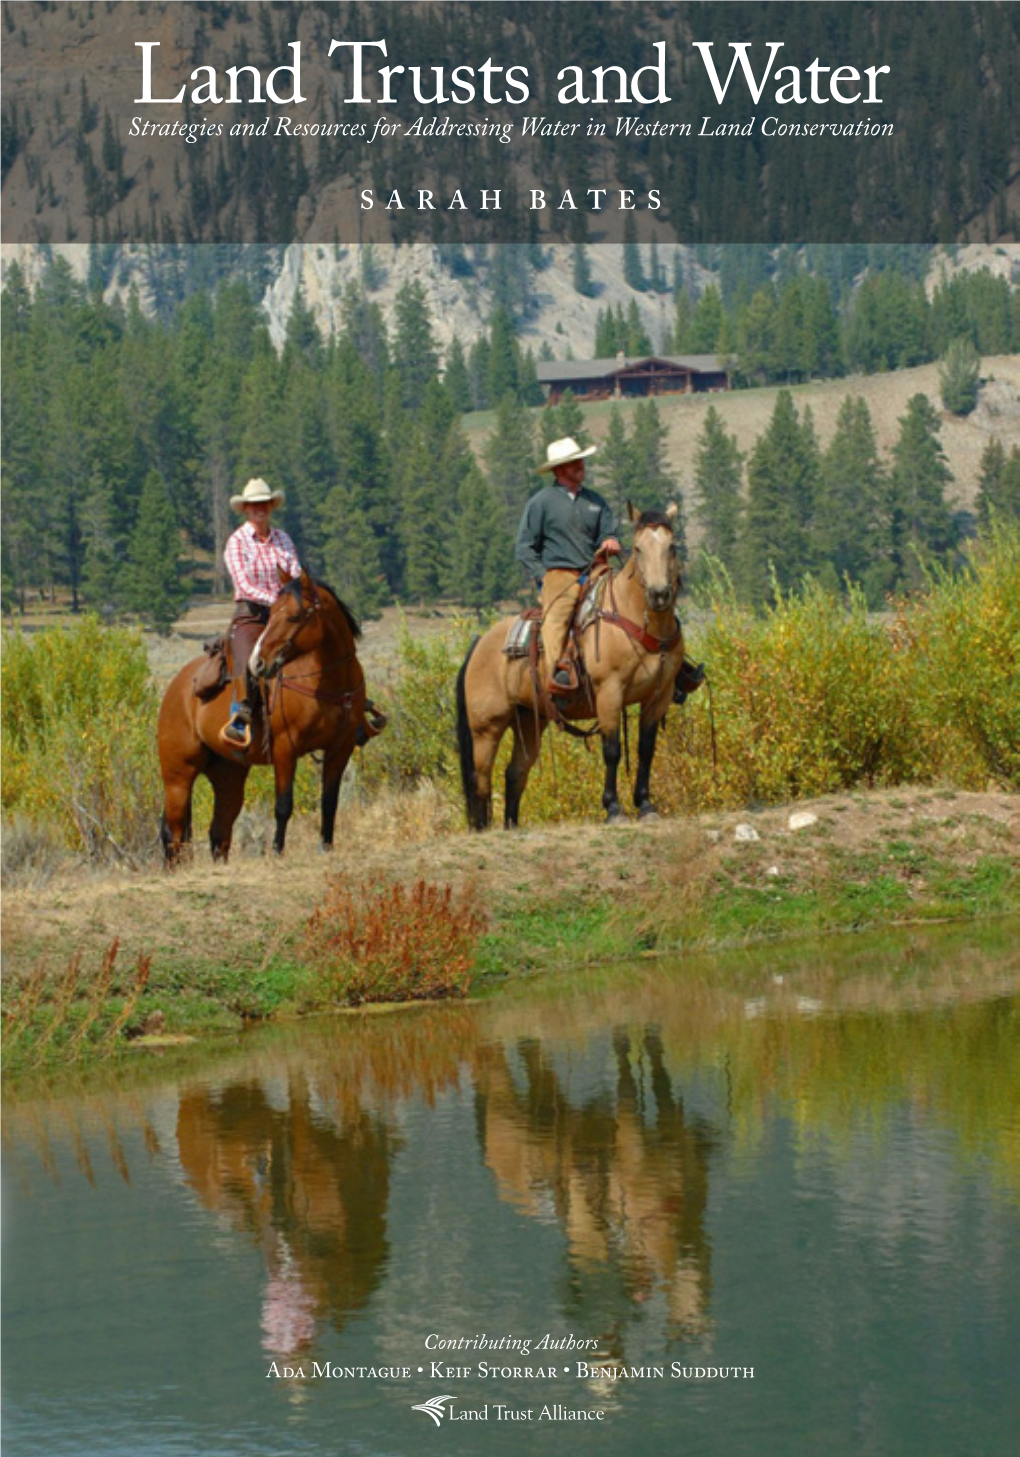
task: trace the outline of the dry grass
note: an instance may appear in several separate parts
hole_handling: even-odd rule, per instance
[[[621,828],[573,824],[478,835],[437,831],[446,814],[426,790],[391,801],[389,816],[376,807],[341,811],[335,851],[321,855],[312,823],[296,822],[283,858],[240,852],[225,866],[211,863],[205,844],[198,844],[193,861],[172,875],[162,871],[67,872],[46,887],[16,887],[5,893],[4,948],[6,971],[27,974],[46,945],[62,957],[79,948],[86,957],[99,957],[115,936],[128,956],[150,951],[157,964],[176,966],[195,956],[243,965],[269,937],[297,937],[330,878],[337,875],[361,882],[443,882],[457,889],[474,879],[484,905],[505,910],[603,898],[621,905],[645,895],[665,905],[676,895],[694,897],[712,876],[721,855],[777,866],[785,878],[812,886],[832,843],[849,853],[872,849],[894,838],[915,838],[964,867],[986,854],[1020,856],[1020,797],[999,792],[959,793],[929,789],[845,793],[797,803],[818,816],[818,825],[796,834],[787,831],[788,806],[643,823],[629,820]],[[758,844],[739,848],[733,838],[737,823],[750,819],[761,837]]]

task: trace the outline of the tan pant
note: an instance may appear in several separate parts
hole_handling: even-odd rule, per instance
[[[578,571],[563,569],[551,569],[544,574],[541,592],[541,605],[543,617],[542,636],[547,678],[552,674],[565,652],[569,624],[581,592],[578,579],[580,575]]]

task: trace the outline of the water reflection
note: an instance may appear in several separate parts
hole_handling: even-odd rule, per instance
[[[151,1063],[120,1071],[114,1086],[10,1099],[4,1126],[8,1172],[8,1382],[25,1451],[115,1451],[100,1438],[118,1411],[125,1433],[140,1419],[192,1423],[174,1451],[243,1450],[212,1439],[197,1380],[165,1381],[207,1331],[209,1349],[193,1358],[214,1407],[245,1411],[247,1452],[297,1451],[291,1424],[320,1424],[312,1450],[330,1450],[338,1403],[354,1409],[366,1452],[411,1452],[422,1434],[406,1413],[433,1390],[311,1382],[286,1387],[264,1380],[268,1360],[422,1361],[426,1332],[573,1332],[596,1341],[606,1363],[715,1361],[763,1366],[769,1378],[738,1397],[576,1382],[569,1392],[698,1451],[828,1451],[825,1434],[859,1405],[855,1373],[867,1369],[882,1453],[1002,1449],[1003,1419],[981,1403],[1002,1382],[1020,1291],[1016,1212],[1020,1190],[1020,1009],[1014,940],[947,958],[927,931],[893,948],[887,967],[857,943],[836,953],[589,973],[572,984],[538,984],[490,1002],[280,1029],[170,1079]],[[122,1325],[103,1319],[109,1302],[131,1311]],[[468,1394],[482,1401],[508,1396],[499,1384]],[[787,1448],[762,1436],[796,1429]],[[150,1316],[144,1340],[131,1323]]]
[[[622,1330],[634,1309],[663,1294],[668,1338],[702,1335],[706,1325],[710,1292],[710,1252],[704,1224],[710,1157],[717,1136],[703,1119],[685,1120],[683,1101],[666,1068],[659,1031],[648,1028],[638,1040],[620,1028],[612,1036],[612,1070],[592,1092],[573,1096],[553,1064],[551,1051],[535,1038],[521,1040],[513,1050],[523,1076],[518,1080],[511,1070],[511,1048],[497,1044],[486,1045],[477,1062],[476,1089],[479,1134],[485,1163],[495,1176],[500,1195],[532,1218],[558,1220],[566,1236],[570,1295],[567,1313],[587,1330],[599,1331],[601,1352],[613,1358],[623,1355]]]
[[[381,1117],[359,1106],[336,1122],[324,1108],[315,1109],[309,1080],[293,1069],[273,1096],[258,1080],[242,1080],[220,1089],[193,1086],[182,1093],[177,1123],[178,1154],[188,1182],[211,1213],[259,1246],[268,1273],[261,1308],[262,1345],[272,1359],[291,1360],[311,1349],[321,1322],[328,1319],[340,1330],[352,1312],[364,1306],[378,1283],[387,1255],[386,1217],[391,1161],[398,1142]]]

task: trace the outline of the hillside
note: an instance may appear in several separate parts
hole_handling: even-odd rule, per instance
[[[486,249],[472,253],[472,272],[456,277],[442,262],[442,251],[431,245],[373,246],[369,271],[364,246],[292,244],[284,249],[252,248],[265,283],[260,301],[275,344],[281,348],[287,321],[299,292],[325,339],[341,327],[343,295],[349,284],[361,283],[390,323],[399,290],[408,282],[421,283],[437,340],[444,348],[455,335],[467,346],[487,328],[494,305],[491,283],[493,255]],[[673,293],[634,290],[624,277],[623,245],[603,244],[586,249],[592,277],[592,295],[581,295],[574,286],[574,248],[560,244],[545,248],[546,265],[532,276],[532,293],[518,332],[522,345],[537,354],[545,347],[555,358],[592,357],[598,314],[610,308],[635,306],[654,348],[663,349],[674,322]],[[166,274],[178,266],[174,257],[138,244],[115,247],[104,268],[106,301],[124,300],[135,290],[145,313],[158,313]],[[933,249],[925,286],[929,294],[942,282],[961,273],[985,270],[1010,282],[1020,275],[1020,245],[970,245],[953,250]],[[64,257],[79,280],[89,278],[92,250],[86,245],[5,244],[0,249],[2,276],[17,261],[31,286],[37,284],[52,256]],[[665,279],[682,278],[689,292],[699,294],[715,275],[699,262],[699,250],[681,245],[663,245],[657,252]],[[199,256],[215,250],[198,247]]]
[[[813,137],[811,145],[759,131],[665,145],[660,136],[558,133],[556,143],[518,130],[508,145],[456,143],[413,151],[405,135],[363,144],[351,133],[296,134],[279,143],[254,128],[287,112],[243,88],[231,117],[253,130],[230,141],[219,104],[198,94],[187,116],[195,146],[169,139],[181,117],[175,94],[199,62],[221,73],[240,57],[264,71],[301,45],[307,123],[325,129],[348,113],[350,77],[329,53],[330,38],[358,33],[367,20],[362,7],[347,3],[274,5],[221,0],[214,4],[4,4],[3,194],[5,239],[52,243],[87,238],[219,244],[225,238],[320,241],[455,236],[469,242],[492,237],[490,217],[373,213],[367,220],[354,204],[358,186],[468,188],[603,184],[661,191],[662,213],[644,216],[645,238],[762,241],[791,236],[822,241],[865,238],[890,242],[964,236],[1016,237],[1017,21],[1006,4],[800,6],[794,20],[785,4],[600,4],[488,6],[448,2],[386,8],[385,32],[393,52],[424,66],[504,55],[527,68],[530,113],[569,128],[588,112],[558,99],[554,76],[565,57],[607,57],[630,73],[649,63],[654,43],[669,51],[670,86],[655,120],[684,128],[708,112],[729,123],[746,122],[744,96],[731,91],[722,105],[690,48],[705,25],[723,46],[741,37],[758,47],[779,33],[791,62],[838,54],[894,57],[895,82],[881,101],[896,144],[878,152],[835,135]],[[168,131],[156,139],[133,124],[140,109],[138,43],[158,44],[161,85],[143,120]],[[391,113],[406,129],[417,114],[443,118],[444,107],[398,86]],[[483,107],[472,93],[468,120],[486,122],[491,111],[509,127],[526,113],[505,104],[499,91]],[[594,235],[619,237],[619,213],[608,209],[584,222]],[[500,220],[503,239],[527,237],[521,214]],[[548,212],[541,223],[574,237],[576,221]],[[867,121],[865,106],[844,120]]]
[[[943,412],[941,440],[955,483],[951,493],[953,506],[969,510],[975,498],[980,457],[991,436],[998,436],[1007,450],[1020,443],[1020,355],[990,357],[982,361],[983,384],[977,410],[963,419]],[[810,406],[819,440],[824,449],[833,435],[839,410],[847,395],[862,396],[869,407],[880,451],[888,454],[896,440],[899,420],[913,394],[924,393],[939,407],[939,366],[934,364],[876,375],[860,375],[792,387],[798,411]],[[669,467],[689,497],[693,476],[695,443],[709,408],[715,406],[743,452],[748,452],[767,425],[775,406],[778,386],[716,394],[659,397],[656,402],[661,420],[668,432],[666,448]],[[639,401],[625,400],[616,403],[599,401],[584,408],[586,424],[596,443],[604,438],[612,410],[618,408],[629,427]],[[480,412],[465,417],[465,426],[474,449],[482,455],[493,425],[493,412]],[[695,526],[690,540],[699,539]]]

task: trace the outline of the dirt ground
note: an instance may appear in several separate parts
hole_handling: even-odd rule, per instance
[[[1020,868],[1020,795],[929,790],[894,790],[833,795],[791,806],[622,825],[576,824],[474,835],[450,825],[450,811],[432,795],[408,795],[342,814],[337,847],[327,858],[318,851],[311,822],[297,822],[282,860],[265,853],[271,825],[250,823],[228,865],[212,865],[203,842],[197,845],[192,863],[171,874],[161,871],[95,872],[84,867],[41,884],[9,888],[4,895],[3,942],[5,967],[23,970],[36,963],[46,947],[57,960],[72,949],[100,954],[116,936],[124,953],[150,952],[162,963],[198,957],[222,965],[268,963],[305,922],[330,876],[343,876],[371,891],[392,881],[473,884],[483,908],[500,916],[575,899],[579,906],[638,898],[653,907],[658,896],[677,896],[693,878],[719,886],[775,882],[796,893],[849,866],[866,876],[869,855],[901,847],[901,874],[919,879],[909,849],[915,846],[963,872],[985,856],[1006,857]],[[816,816],[805,828],[790,828],[791,813]]]

